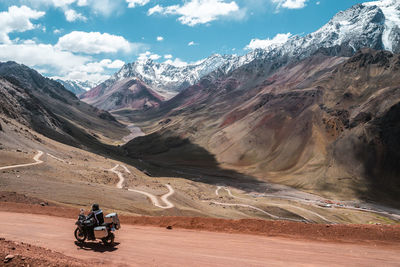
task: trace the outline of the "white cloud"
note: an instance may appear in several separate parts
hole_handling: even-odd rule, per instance
[[[61,33],[61,29],[55,29],[53,32],[53,33],[58,35],[59,34]]]
[[[126,64],[125,63],[125,62],[121,60],[115,60],[106,66],[108,67],[106,68],[113,69],[119,69]]]
[[[182,59],[176,58],[173,60],[169,59],[164,62],[165,63],[166,63],[173,66],[178,67],[184,67],[188,65],[188,63],[181,60]]]
[[[126,63],[120,60],[116,60],[112,61],[111,59],[104,59],[98,62],[90,62],[86,64],[77,67],[75,70],[78,71],[90,73],[103,73],[105,70],[105,68],[110,69],[118,69],[122,67],[122,66]]]
[[[164,40],[165,39],[161,36],[159,36],[155,39],[158,39],[156,40],[160,42]]]
[[[139,54],[139,56],[137,60],[140,61],[147,61],[149,59],[153,60],[157,60],[162,57],[161,56],[157,54],[153,53],[149,51],[146,51],[146,52]]]
[[[77,5],[80,6],[87,6],[88,4],[87,0],[78,0]]]
[[[76,2],[78,0],[19,0],[19,2],[30,6],[36,8],[50,7],[52,6],[58,8],[65,8],[72,4]]]
[[[155,6],[149,9],[147,13],[149,16],[157,13],[162,13],[164,9],[162,6],[158,5]]]
[[[90,60],[88,57],[80,56],[67,51],[62,51],[51,45],[47,44],[36,44],[33,40],[28,40],[20,44],[4,44],[0,45],[0,61],[6,61],[10,60],[25,64],[31,67],[47,68],[49,66],[59,72],[66,72],[71,70],[78,66],[83,65]]]
[[[190,41],[188,44],[188,46],[192,46],[199,45],[193,41]]]
[[[320,5],[320,3],[322,2],[318,1],[317,0],[316,5]]]
[[[68,22],[73,22],[78,20],[85,21],[88,19],[82,14],[71,8],[70,6],[75,3],[79,6],[83,6],[87,5],[87,0],[20,0],[20,2],[28,3],[32,6],[38,8],[46,8],[53,7],[61,9],[64,13],[65,17]]]
[[[137,6],[143,6],[149,3],[151,1],[149,0],[126,0],[126,1],[128,4],[128,8],[133,8]]]
[[[308,0],[272,0],[272,2],[277,4],[279,9],[280,7],[291,9],[300,9],[305,7],[306,6],[306,2],[308,2]]]
[[[67,21],[72,22],[77,20],[86,21],[87,21],[87,18],[81,14],[76,12],[76,11],[72,9],[69,9],[64,12]]]
[[[121,36],[113,35],[107,33],[91,32],[74,31],[61,37],[60,37],[56,46],[57,47],[63,50],[80,53],[92,54],[109,53],[115,53],[120,51],[127,52],[131,52],[133,49],[138,48],[139,44],[132,44],[128,42],[125,38]]]
[[[11,43],[8,34],[14,32],[22,32],[34,29],[36,26],[32,24],[31,20],[40,18],[44,16],[45,12],[36,11],[26,6],[16,7],[18,6],[10,6],[7,11],[0,12],[0,43]]]
[[[186,25],[193,26],[200,24],[205,24],[218,19],[225,16],[231,16],[237,14],[239,11],[239,7],[235,1],[227,2],[223,0],[191,0],[189,1],[185,1],[183,5],[175,5],[164,7],[157,5],[152,8],[148,9],[148,15],[152,15],[158,13],[164,15],[179,15],[178,19],[181,23]]]
[[[99,14],[107,17],[116,14],[125,8],[122,5],[121,1],[117,0],[87,0],[87,4],[95,14]]]
[[[153,54],[148,57],[152,60],[159,60],[157,59],[161,58],[161,56],[157,54]]]
[[[106,69],[118,69],[122,67],[125,63],[119,60],[104,59],[98,62],[90,62],[80,66],[77,66],[72,70],[66,73],[62,76],[52,76],[53,79],[72,80],[89,81],[97,83],[101,82],[105,80],[110,76],[106,74]]]
[[[171,59],[174,57],[170,54],[166,54],[165,56],[164,54],[164,59]]]
[[[0,44],[0,61],[15,61],[36,69],[41,71],[41,73],[49,75],[57,75],[57,78],[66,79],[88,80],[94,82],[102,81],[109,77],[110,71],[121,68],[125,63],[121,60],[104,59],[100,61],[93,61],[93,58],[89,56],[84,56],[75,54],[70,51],[62,51],[59,47],[48,44],[43,44],[37,43],[33,40],[25,40],[18,43]]]
[[[55,79],[68,80],[74,80],[83,81],[81,82],[89,81],[93,83],[98,84],[106,80],[110,77],[110,75],[99,73],[90,73],[78,71],[72,71],[67,74],[62,76],[52,76],[51,78],[57,80]]]
[[[123,10],[125,1],[123,0],[18,0],[24,3],[29,3],[29,5],[37,8],[42,7],[52,7],[61,8],[64,12],[67,8],[68,10],[73,3],[80,7],[86,6],[90,9],[92,13],[100,15],[107,16],[114,15],[119,13]]]
[[[252,50],[259,48],[265,49],[272,46],[279,44],[283,44],[283,43],[287,42],[292,35],[291,33],[287,33],[285,34],[277,34],[274,38],[270,39],[263,39],[265,40],[257,39],[252,39],[249,44],[245,47],[245,49]]]
[[[62,7],[67,6],[75,2],[77,0],[52,0],[50,1],[46,1],[48,2],[52,2],[55,7]]]

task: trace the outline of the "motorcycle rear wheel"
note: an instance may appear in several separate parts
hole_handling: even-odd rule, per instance
[[[74,232],[74,235],[77,241],[81,243],[82,243],[86,240],[87,236],[87,234],[78,227],[77,227]]]
[[[110,233],[107,237],[103,238],[102,241],[104,244],[104,245],[108,246],[112,246],[114,243],[115,235],[112,233]]]

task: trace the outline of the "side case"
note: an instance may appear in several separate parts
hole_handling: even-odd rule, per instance
[[[107,237],[108,233],[107,234],[107,230],[105,226],[98,226],[100,227],[95,227],[94,230],[95,238],[97,239],[101,239]]]
[[[111,213],[105,216],[105,223],[114,223],[115,227],[117,230],[121,228],[120,223],[117,213]]]

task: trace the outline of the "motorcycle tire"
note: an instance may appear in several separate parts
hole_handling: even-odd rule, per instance
[[[84,231],[80,231],[82,230],[78,227],[77,227],[74,232],[74,235],[77,241],[81,243],[82,243],[86,240],[87,236],[86,232]]]
[[[104,245],[108,246],[112,246],[114,243],[114,241],[115,237],[113,233],[110,233],[107,237],[103,238],[102,241],[104,244]]]

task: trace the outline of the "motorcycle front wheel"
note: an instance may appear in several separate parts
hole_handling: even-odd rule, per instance
[[[82,243],[86,240],[87,236],[85,232],[78,227],[75,230],[74,235],[75,237],[78,242]]]
[[[102,239],[102,240],[104,244],[104,245],[111,246],[114,244],[114,239],[115,237],[113,233],[111,233],[106,237]]]

